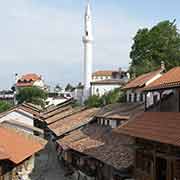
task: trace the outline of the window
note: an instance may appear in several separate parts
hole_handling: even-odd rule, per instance
[[[129,102],[133,101],[132,100],[132,96],[133,95],[129,94]]]
[[[105,120],[101,119],[101,125],[104,125],[104,121]]]
[[[135,92],[134,97],[134,102],[137,102],[137,94]]]
[[[156,104],[158,103],[158,97],[159,96],[155,95],[153,97],[153,103]]]
[[[86,31],[86,36],[88,36],[88,31]]]
[[[99,88],[98,89],[97,87],[96,92],[99,96]]]

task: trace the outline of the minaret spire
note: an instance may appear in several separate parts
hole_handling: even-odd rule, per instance
[[[93,41],[92,28],[92,18],[90,4],[90,0],[88,0],[85,12],[84,27],[84,34],[83,38],[84,48],[84,86],[83,99],[86,100],[90,95],[90,84],[92,80],[92,46]]]
[[[90,0],[87,0],[87,2],[86,13],[84,13],[88,16],[92,15],[91,14],[90,4]]]

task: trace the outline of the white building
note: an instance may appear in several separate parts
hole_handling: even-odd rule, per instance
[[[21,111],[17,109],[15,109],[13,110],[8,112],[1,117],[0,118],[0,123],[7,123],[12,125],[16,127],[16,128],[20,128],[22,130],[31,134],[33,134],[33,129],[30,128],[33,128],[34,124],[34,122],[33,115],[29,113],[22,110]]]
[[[125,83],[124,81],[120,80],[113,80],[109,79],[107,80],[103,80],[99,81],[91,82],[91,95],[103,96],[105,94],[111,91],[112,91],[117,88],[121,88]]]
[[[90,89],[91,85],[90,84],[92,80],[92,65],[93,53],[93,49],[92,45],[93,43],[92,26],[92,19],[90,5],[90,3],[89,0],[85,11],[85,20],[84,18],[85,23],[83,40],[84,48],[84,86],[83,97],[83,101],[87,99],[90,95]]]
[[[97,71],[92,74],[91,91],[91,95],[96,95],[101,96],[117,88],[121,88],[124,84],[128,82],[128,73],[120,68],[119,69],[118,71],[109,70]]]
[[[46,99],[46,103],[47,103],[46,107],[51,106],[56,106],[66,102],[73,99],[72,93],[70,92],[60,91],[62,92],[49,92],[48,94],[48,98]]]

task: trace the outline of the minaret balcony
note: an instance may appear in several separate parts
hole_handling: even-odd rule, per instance
[[[83,36],[83,42],[85,43],[89,43],[93,42],[93,38],[88,36]]]

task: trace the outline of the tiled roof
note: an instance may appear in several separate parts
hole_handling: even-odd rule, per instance
[[[87,155],[97,159],[101,161],[118,169],[127,168],[129,168],[133,163],[133,152],[131,151],[127,145],[132,143],[132,139],[126,136],[119,136],[114,133],[109,129],[105,127],[98,126],[97,124],[89,124],[89,125],[81,129],[72,132],[63,138],[57,141],[62,147],[66,147]]]
[[[40,115],[40,111],[34,109],[29,107],[25,106],[22,104],[23,105],[18,105],[20,106],[16,107],[17,112],[18,111],[22,110],[29,113],[37,117],[41,116]]]
[[[52,123],[47,121],[51,121],[51,118],[62,113],[64,113],[64,112],[69,110],[73,108],[70,106],[65,106],[67,107],[63,107],[57,108],[47,113],[44,113],[44,111],[41,115],[41,117],[48,123]]]
[[[10,158],[8,157],[10,156],[5,153],[3,148],[1,146],[0,149],[0,160],[4,160]]]
[[[23,135],[23,134],[12,129],[1,126],[0,127],[0,146],[8,157],[8,159],[16,164],[20,163],[21,162],[31,156],[35,153],[39,151],[44,148],[45,143],[43,143],[37,140],[37,138],[33,138],[33,136],[29,137],[31,136]]]
[[[11,112],[15,111],[18,112],[22,112],[20,113],[25,112],[26,112],[30,114],[32,115],[30,116],[34,116],[39,117],[40,112],[41,111],[34,108],[29,106],[30,105],[24,104],[20,104],[22,105],[18,105],[14,107],[9,110],[2,113],[0,113],[0,118],[6,115]]]
[[[23,105],[36,110],[37,111],[42,111],[43,110],[41,106],[40,105],[36,105],[31,103],[23,103]]]
[[[75,113],[56,122],[48,126],[48,128],[54,132],[57,136],[60,136],[78,128],[90,122],[97,112],[98,110],[97,108],[93,108],[91,109],[86,109],[77,113]]]
[[[123,89],[139,88],[143,87],[143,85],[144,87],[146,83],[154,77],[162,72],[162,69],[161,69],[151,72],[141,75],[136,78],[132,80],[128,83],[127,83]]]
[[[41,80],[41,76],[34,73],[30,73],[28,74],[22,75],[20,79],[22,81],[26,80],[27,81],[32,81],[30,80],[34,81]]]
[[[114,104],[108,105],[104,107],[97,113],[96,117],[99,117],[111,119],[128,119],[135,115],[136,114],[137,114],[144,111],[144,103],[116,103],[118,104]]]
[[[66,109],[61,111],[53,116],[49,117],[50,118],[45,119],[45,122],[49,125],[58,121],[64,118],[66,118],[66,117],[71,115],[80,111],[82,111],[82,108],[68,108],[70,109]]]
[[[115,131],[119,133],[145,139],[162,143],[169,144],[177,146],[180,146],[180,113],[178,112],[145,112],[137,116],[132,120],[123,125],[116,130]]]
[[[8,118],[10,119],[7,119],[2,122],[1,121],[1,125],[5,125],[13,127],[16,127],[18,129],[19,127],[21,131],[23,127],[24,128],[27,130],[28,130],[40,133],[41,134],[45,133],[44,132],[42,129],[26,124],[28,123],[19,122],[18,119],[14,118],[16,119]]]
[[[147,90],[155,90],[167,88],[178,87],[180,86],[180,67],[176,67],[170,70],[166,73],[164,74],[159,78],[150,84],[144,89]]]
[[[16,86],[19,87],[29,87],[33,86],[33,82],[25,82],[27,83],[21,82],[16,83]]]
[[[73,99],[70,99],[58,105],[54,106],[54,105],[50,107],[49,107],[45,110],[43,112],[43,116],[46,118],[51,116],[55,114],[57,113],[55,112],[61,111],[61,109],[67,108],[71,108],[72,105],[74,101]]]
[[[91,82],[92,86],[94,84],[104,84],[117,85],[124,85],[125,83],[125,81],[123,80],[119,80],[113,79],[115,80],[111,79],[108,79],[110,80],[102,80]]]
[[[106,70],[100,70],[102,71],[97,71],[93,73],[93,76],[112,76],[114,72],[115,73],[118,73],[118,71]]]

